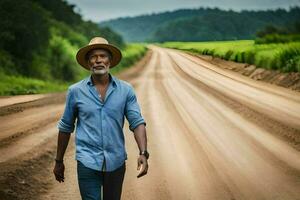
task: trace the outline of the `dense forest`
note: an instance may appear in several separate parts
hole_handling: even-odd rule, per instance
[[[257,44],[278,43],[287,43],[291,42],[300,41],[300,22],[296,22],[294,23],[289,23],[282,26],[279,26],[269,25],[260,30],[256,33],[256,37],[255,42]]]
[[[71,81],[78,80],[85,72],[79,67],[75,60],[75,55],[78,49],[88,43],[91,37],[98,36],[102,36],[108,39],[112,43],[120,47],[125,46],[121,36],[117,34],[108,28],[100,28],[97,24],[90,21],[84,21],[80,15],[74,12],[74,6],[62,0],[13,0],[0,0],[0,7],[0,73],[8,75],[18,75],[26,77],[33,77],[38,79],[49,80]]]
[[[134,17],[119,18],[114,20],[105,21],[100,23],[101,26],[107,26],[123,36],[125,41],[148,41],[153,42],[176,41],[209,41],[230,40],[253,39],[255,38],[257,32],[271,25],[278,27],[285,26],[288,24],[293,24],[300,19],[300,7],[295,7],[288,10],[281,9],[261,11],[247,11],[245,10],[240,12],[232,11],[233,10],[227,11],[216,8],[183,9],[171,12],[166,12],[157,14],[145,15]]]

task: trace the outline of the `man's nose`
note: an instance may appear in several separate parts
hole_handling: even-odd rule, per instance
[[[98,56],[97,55],[96,60],[97,63],[102,62],[102,60],[100,56]]]

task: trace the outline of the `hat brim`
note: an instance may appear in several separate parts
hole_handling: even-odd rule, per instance
[[[86,54],[90,51],[94,49],[105,49],[111,52],[112,56],[112,59],[110,63],[110,68],[114,67],[121,61],[122,57],[121,51],[116,47],[110,44],[93,44],[81,48],[77,53],[76,58],[77,62],[83,67],[88,70],[90,70],[87,59],[86,58]]]

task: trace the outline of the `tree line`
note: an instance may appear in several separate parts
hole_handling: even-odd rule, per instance
[[[291,42],[300,41],[300,22],[296,22],[292,23],[289,23],[282,26],[267,25],[262,29],[256,32],[256,36],[255,43],[258,44],[278,43],[287,43]]]

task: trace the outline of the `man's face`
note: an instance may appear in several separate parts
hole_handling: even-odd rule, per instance
[[[110,56],[108,51],[101,49],[95,49],[90,52],[89,53],[88,59],[88,63],[90,67],[91,74],[102,75],[109,73],[110,63]]]

